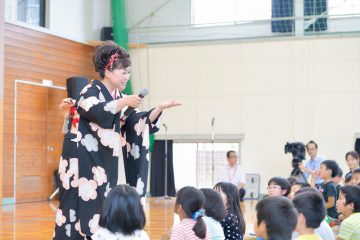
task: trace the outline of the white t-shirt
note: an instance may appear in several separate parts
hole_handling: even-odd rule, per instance
[[[107,229],[99,227],[99,229],[90,237],[94,240],[114,240],[118,239],[137,240],[149,240],[149,238],[147,234],[144,230],[137,230],[131,235],[124,235],[121,233],[117,233],[115,234],[111,232]]]
[[[220,174],[220,178],[219,181],[232,183],[238,187],[240,183],[246,184],[246,176],[244,171],[241,166],[237,164],[233,167],[231,167],[228,165],[225,166],[222,170]]]

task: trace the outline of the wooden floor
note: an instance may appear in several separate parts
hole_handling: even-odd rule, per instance
[[[0,206],[0,239],[33,240],[48,240],[52,238],[54,225],[55,213],[59,202],[54,201],[52,202],[41,202],[21,204],[14,205]],[[170,230],[174,223],[174,215],[173,213],[174,199],[168,200],[161,198],[147,198],[145,209],[147,219],[146,230],[150,237],[150,239],[159,239],[165,233]],[[247,232],[252,229],[253,218],[256,201],[245,201],[242,206],[247,224]],[[179,221],[176,217],[175,221]]]

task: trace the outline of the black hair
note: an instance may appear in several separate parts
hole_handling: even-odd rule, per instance
[[[281,187],[282,190],[286,190],[286,194],[285,192],[284,196],[288,196],[288,193],[289,195],[291,189],[289,188],[291,188],[290,184],[287,179],[280,177],[275,177],[271,178],[268,182],[268,186],[270,186],[272,183]]]
[[[290,240],[293,232],[297,224],[297,213],[291,202],[287,198],[281,197],[268,197],[270,198],[265,198],[258,202],[256,206],[257,216],[257,224],[260,225],[263,221],[266,225],[266,229],[269,240]]]
[[[314,144],[316,149],[318,149],[318,146],[316,142],[312,140],[310,141],[306,144],[306,147],[307,149],[309,144]]]
[[[332,160],[326,160],[322,162],[320,162],[322,163],[320,164],[325,166],[327,170],[331,170],[332,174],[331,172],[331,177],[333,178],[337,176],[339,169],[339,167],[336,161]]]
[[[192,218],[193,214],[203,208],[205,200],[203,193],[199,190],[193,187],[187,186],[189,187],[184,187],[177,192],[176,196],[176,200],[175,204],[177,205],[181,205],[181,207],[185,213],[188,218]],[[205,223],[202,217],[200,217],[196,219],[196,223],[192,229],[195,233],[195,234],[198,238],[203,239],[206,237],[206,231],[207,231]]]
[[[106,67],[108,64],[112,56],[117,53],[118,55],[117,60],[112,63],[114,64],[111,64],[111,68],[107,69],[111,71],[115,69],[125,69],[131,65],[130,57],[126,50],[123,48],[119,46],[114,42],[109,40],[100,45],[95,48],[95,51],[93,57],[93,62],[95,69],[96,72],[99,72],[100,76],[102,79],[105,77],[105,73]]]
[[[343,172],[341,168],[339,166],[337,177],[342,177],[343,176]]]
[[[359,154],[355,151],[350,151],[346,153],[345,158],[346,160],[349,155],[350,155],[350,156],[358,161],[358,163],[360,163],[359,158]]]
[[[231,153],[235,153],[235,154],[237,153],[233,150],[231,150],[226,153],[227,158],[229,158]]]
[[[140,199],[139,195],[134,188],[127,185],[118,185],[111,190],[109,194],[105,199],[100,213],[99,226],[107,229],[113,233],[121,232],[125,235],[130,235],[136,230],[141,230],[144,228],[146,221],[145,214]]]
[[[290,185],[291,187],[294,183],[298,182],[298,179],[296,177],[291,176],[286,179]]]
[[[345,180],[344,181],[346,184],[350,182],[352,178],[352,173],[348,173],[345,177]]]
[[[326,211],[323,197],[322,196],[319,192],[314,192],[306,191],[308,192],[303,192],[299,194],[296,194],[293,200],[293,203],[298,212],[303,214],[306,220],[306,227],[315,229],[319,227],[321,223],[324,219],[326,215]]]
[[[237,188],[234,184],[226,182],[219,182],[214,186],[214,190],[219,190],[225,194],[227,198],[227,202],[226,210],[236,216],[239,226],[240,231],[241,231],[244,235],[246,226],[242,211],[240,207],[240,199],[239,192]]]
[[[308,187],[312,187],[311,186],[309,183],[305,182],[301,182],[297,181],[298,182],[294,182],[292,185],[292,186],[297,185],[299,185],[301,188],[300,189]]]
[[[217,192],[211,189],[207,188],[203,188],[199,190],[204,194],[205,200],[204,208],[207,216],[211,217],[217,221],[222,221],[225,217],[225,208],[220,194]]]
[[[360,188],[359,186],[355,186],[345,185],[340,190],[341,193],[345,195],[346,203],[346,205],[353,203],[354,205],[353,213],[357,213],[360,212]]]
[[[311,187],[306,187],[299,189],[295,194],[295,196],[302,193],[309,192],[316,193],[320,192],[318,190]]]
[[[358,168],[354,168],[356,169],[352,170],[352,175],[355,174],[360,174],[360,167]]]

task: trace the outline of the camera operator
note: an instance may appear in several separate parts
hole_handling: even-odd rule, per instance
[[[309,175],[312,175],[317,176],[317,172],[319,171],[321,162],[325,160],[324,156],[318,154],[318,145],[313,141],[309,141],[306,145],[306,149],[308,154],[310,158],[306,164],[305,163],[305,167],[302,162],[299,165],[300,170],[303,171],[305,178],[308,179]],[[316,187],[318,188],[323,181],[318,177],[316,177],[315,182]]]

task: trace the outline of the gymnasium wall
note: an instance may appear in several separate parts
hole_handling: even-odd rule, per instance
[[[303,141],[315,140],[319,145],[319,153],[338,161],[345,172],[347,172],[344,157],[345,153],[354,147],[355,134],[360,132],[360,36],[340,37],[306,38],[298,40],[247,41],[216,43],[157,45],[150,45],[144,48],[132,49],[131,56],[133,60],[132,75],[135,91],[148,85],[151,94],[146,98],[146,106],[154,106],[163,100],[176,98],[183,103],[182,107],[168,111],[163,116],[163,120],[169,127],[168,135],[195,134],[210,134],[211,130],[210,122],[212,117],[216,118],[215,134],[244,134],[241,149],[241,163],[248,172],[261,174],[261,191],[265,192],[267,181],[275,175],[286,176],[290,173],[290,155],[284,155],[284,146],[287,141]],[[163,130],[158,134],[164,134]]]
[[[83,44],[18,26],[13,24],[5,23],[4,35],[5,47],[5,59],[4,64],[5,68],[4,91],[4,116],[3,120],[4,126],[3,136],[4,140],[2,156],[3,157],[2,178],[3,182],[2,187],[4,199],[11,199],[13,195],[13,158],[14,144],[13,139],[14,119],[14,83],[15,79],[24,80],[41,83],[42,79],[47,79],[52,80],[54,85],[61,86],[65,86],[67,77],[77,75],[86,76],[90,78],[96,77],[91,61],[93,47]],[[45,101],[42,106],[36,97],[41,98],[42,96],[38,90],[34,90],[34,94],[27,92],[32,100],[28,101],[28,108],[25,108],[23,117],[28,118],[28,122],[32,123],[31,127],[25,129],[21,126],[18,126],[22,138],[28,138],[30,143],[27,150],[32,156],[36,156],[37,151],[46,151],[46,145],[41,149],[35,149],[35,145],[40,141],[44,140],[35,137],[37,130],[43,128],[42,122],[45,120],[39,118],[37,111],[41,111],[48,106]],[[19,152],[18,157],[28,168],[29,176],[33,168],[37,166],[36,159],[29,157],[25,159]],[[48,117],[58,121],[62,121],[62,117],[57,111],[49,113]],[[62,143],[61,134],[58,140],[55,151],[61,151]],[[46,134],[61,133],[61,129],[52,129]],[[59,102],[52,102],[49,100],[48,104],[52,104],[56,109]],[[58,160],[50,164],[53,169],[58,164]]]

